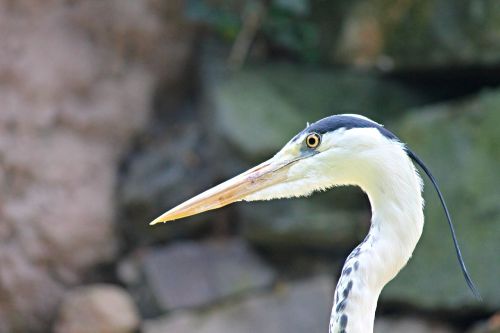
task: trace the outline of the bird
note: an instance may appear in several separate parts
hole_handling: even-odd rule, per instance
[[[356,186],[366,193],[370,203],[372,214],[370,228],[365,238],[349,255],[345,261],[335,289],[328,333],[373,333],[375,313],[380,293],[386,284],[390,282],[408,262],[422,234],[424,223],[423,181],[418,171],[417,166],[428,176],[437,193],[449,226],[459,264],[466,282],[475,296],[479,298],[479,293],[468,272],[461,253],[450,214],[436,180],[427,166],[415,153],[394,134],[382,125],[364,116],[353,114],[342,114],[329,116],[307,126],[290,140],[270,159],[180,204],[153,220],[150,224],[171,221],[222,207],[238,201],[255,201],[307,196],[318,191],[324,191],[337,186]]]

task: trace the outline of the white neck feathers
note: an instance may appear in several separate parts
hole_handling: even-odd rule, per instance
[[[423,213],[423,200],[421,195],[422,185],[421,179],[411,161],[402,149],[392,151],[389,159],[381,158],[375,161],[379,165],[371,166],[370,175],[362,179],[358,184],[368,195],[372,209],[372,221],[370,230],[364,241],[350,254],[344,265],[343,270],[335,291],[330,327],[330,333],[372,333],[376,307],[379,295],[383,287],[396,276],[409,260],[422,232],[424,220]]]

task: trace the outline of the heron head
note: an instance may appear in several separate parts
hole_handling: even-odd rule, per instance
[[[423,161],[414,153],[400,142],[396,136],[379,124],[365,117],[353,114],[330,116],[308,126],[294,137],[276,154],[272,158],[249,170],[190,199],[168,211],[154,220],[151,224],[178,219],[221,207],[237,201],[250,201],[305,196],[318,191],[341,185],[357,185],[368,191],[371,186],[378,189],[384,180],[379,177],[388,175],[399,180],[398,185],[408,185],[408,180],[396,175],[403,169],[410,171],[415,185],[412,189],[419,193],[422,189],[421,179],[417,174],[411,161],[419,165],[429,178],[436,190],[448,221],[458,260],[467,283],[476,297],[481,298],[470,277],[464,264],[448,209],[435,179]]]
[[[168,211],[153,221],[152,224],[178,219],[221,207],[237,201],[251,201],[304,196],[339,185],[360,185],[372,178],[376,178],[377,166],[386,160],[386,152],[395,151],[404,154],[403,146],[391,132],[367,118],[357,115],[338,115],[325,118],[308,126],[294,137],[277,153],[270,159],[247,171],[192,198]]]

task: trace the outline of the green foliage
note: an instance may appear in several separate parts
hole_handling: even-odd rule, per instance
[[[296,55],[302,60],[306,62],[316,62],[319,57],[319,36],[317,24],[308,17],[308,11],[294,11],[295,7],[291,8],[274,4],[269,9],[268,16],[263,25],[263,33],[270,42],[272,46],[278,46]]]
[[[273,0],[268,5],[267,12],[261,24],[259,35],[269,48],[277,48],[288,52],[306,62],[316,62],[319,57],[319,34],[318,23],[311,19],[310,0]],[[192,0],[188,2],[186,13],[191,20],[205,24],[214,32],[228,42],[233,42],[241,28],[246,13],[255,8],[256,0],[219,1],[199,0]]]
[[[208,3],[208,1],[202,0],[191,0],[187,2],[186,11],[186,15],[190,20],[208,25],[211,28],[220,36],[221,36],[226,40],[231,41],[235,39],[241,27],[241,15],[238,15],[238,9],[230,6],[228,1],[220,1],[217,5]]]

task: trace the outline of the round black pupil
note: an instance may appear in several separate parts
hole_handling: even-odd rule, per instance
[[[317,138],[313,136],[311,136],[308,141],[310,146],[312,146],[316,145],[317,141]]]

